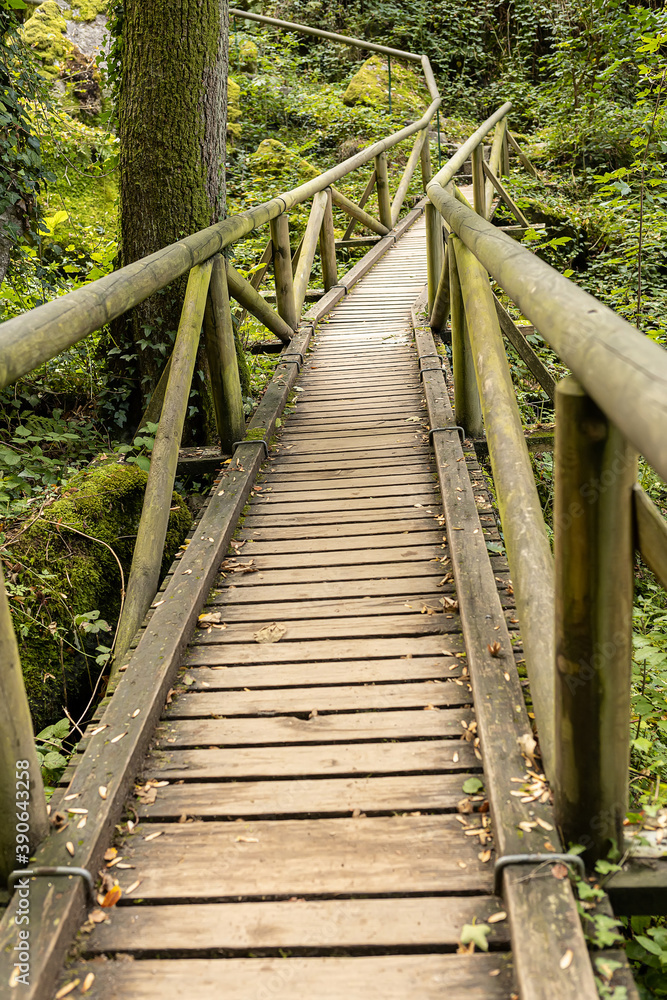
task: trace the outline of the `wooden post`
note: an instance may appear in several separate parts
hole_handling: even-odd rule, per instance
[[[303,240],[302,248],[294,278],[294,297],[297,320],[300,316],[319,238],[323,219],[328,200],[328,195],[326,191],[321,191],[314,196],[312,206]]]
[[[507,119],[505,118],[496,124],[488,166],[482,161],[483,167],[486,167],[485,172],[487,179],[485,185],[485,208],[486,206],[485,218],[490,218],[494,192],[493,186],[488,174],[489,170],[496,178],[501,170],[501,161],[503,144],[507,125]]]
[[[449,254],[450,306],[452,341],[452,363],[454,383],[454,406],[456,419],[470,437],[482,437],[484,432],[481,405],[476,380],[456,259],[457,244],[461,245],[459,238],[451,233],[449,239]]]
[[[389,189],[387,157],[385,152],[382,152],[375,157],[376,171],[376,182],[380,223],[389,231],[392,227],[390,195]]]
[[[481,142],[472,152],[471,156],[472,172],[473,196],[473,205],[475,212],[486,219],[486,204],[485,181],[483,167],[483,145]]]
[[[441,218],[436,208],[428,201],[425,208],[426,245],[427,253],[428,303],[429,316],[432,310],[442,269],[443,259],[443,243]]]
[[[556,393],[555,498],[554,520],[556,600],[556,663],[554,808],[565,842],[586,846],[585,858],[589,866],[612,850],[623,851],[623,822],[628,804],[633,586],[632,492],[637,468],[636,453],[572,377],[558,383]]]
[[[501,153],[500,172],[500,176],[509,176],[510,171],[509,158],[509,146],[507,132],[507,128],[506,128],[503,135],[503,140]]]
[[[172,355],[172,363],[162,411],[151,457],[151,462],[123,611],[119,624],[110,679],[111,689],[117,683],[120,667],[135,634],[139,628],[157,590],[181,439],[206,303],[213,259],[191,268],[177,337]]]
[[[231,453],[234,441],[242,440],[245,435],[245,419],[228,290],[225,260],[220,254],[214,258],[204,322],[204,332],[218,432],[221,440],[221,451]]]
[[[429,324],[432,330],[443,334],[445,330],[450,308],[450,294],[449,261],[450,250],[449,245],[446,245],[443,259],[443,263],[432,310],[430,314]]]
[[[0,885],[6,885],[8,875],[15,869],[28,866],[28,860],[48,831],[49,826],[41,772],[35,748],[33,729],[20,662],[18,649],[0,564],[0,817]]]
[[[270,225],[271,237],[274,249],[274,270],[277,310],[280,316],[292,330],[296,330],[298,325],[294,301],[293,280],[288,214],[284,213],[271,221]]]
[[[432,171],[430,145],[430,137],[428,128],[427,126],[425,140],[420,152],[422,180],[423,190],[425,191],[428,184],[432,177]]]
[[[331,189],[326,189],[327,200],[322,221],[319,242],[322,267],[323,283],[325,291],[336,285],[338,280],[337,269],[334,224],[332,208],[332,198]]]

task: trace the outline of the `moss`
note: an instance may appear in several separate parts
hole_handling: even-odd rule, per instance
[[[252,41],[248,39],[241,44],[239,48],[239,61],[241,70],[246,73],[252,74],[256,72],[258,63],[259,53],[257,45]]]
[[[105,15],[107,8],[107,0],[72,0],[71,5],[71,16],[73,20],[80,21],[94,21],[98,15]]]
[[[280,141],[275,139],[265,139],[260,144],[257,149],[249,158],[252,170],[255,175],[263,175],[272,179],[286,179],[288,175],[296,175],[303,181],[319,175],[319,170],[306,160],[301,158]]]
[[[266,431],[266,427],[256,427],[246,431],[245,440],[250,441],[259,440],[263,440],[265,436]]]
[[[227,82],[227,134],[232,140],[240,138],[242,129],[238,122],[241,115],[240,102],[241,88],[232,78],[228,77]]]
[[[41,61],[41,70],[44,76],[51,79],[56,78],[59,74],[66,57],[72,49],[72,44],[66,36],[66,21],[60,8],[54,0],[48,0],[36,8],[34,13],[23,26],[22,33],[25,42],[31,46]]]
[[[343,97],[343,103],[349,106],[364,105],[374,108],[388,108],[388,74],[387,63],[379,55],[375,55],[362,64],[361,68],[356,72],[350,81]],[[421,81],[414,71],[398,61],[394,61],[391,66],[392,80],[392,109],[398,112],[423,113],[426,102],[419,92],[423,92]]]
[[[64,705],[74,712],[98,671],[93,652],[98,642],[110,646],[112,631],[87,636],[73,625],[73,616],[99,610],[101,619],[115,625],[120,609],[120,574],[115,557],[101,541],[112,548],[122,564],[126,583],[148,475],[135,465],[113,463],[98,466],[77,474],[64,488],[59,499],[48,505],[12,545],[14,586],[26,588],[24,599],[13,616],[20,638],[23,673],[36,731],[62,718]],[[191,523],[191,515],[181,498],[174,493],[161,573],[166,572]],[[67,525],[92,537],[92,541],[68,529]]]

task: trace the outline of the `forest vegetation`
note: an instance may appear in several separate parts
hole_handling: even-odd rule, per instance
[[[500,103],[512,100],[511,127],[540,173],[537,179],[515,167],[507,184],[530,222],[547,224],[524,235],[525,244],[663,346],[667,341],[667,11],[659,0],[632,3],[621,0],[326,0],[246,0],[238,6],[428,55],[442,94],[442,160]],[[140,416],[174,336],[173,310],[166,301],[145,315],[129,338],[114,328],[88,338],[0,393],[0,550],[47,784],[56,780],[109,656],[119,605],[117,561],[128,570],[156,424]],[[128,259],[129,234],[120,243],[118,126],[125,10],[123,0],[0,1],[0,321],[101,277]],[[426,88],[412,69],[393,61],[392,108],[388,107],[386,62],[357,49],[231,20],[227,90],[226,214],[230,216],[297,184],[419,116],[428,103]],[[631,794],[635,811],[667,805],[667,600],[647,569],[639,565],[635,603]],[[644,995],[667,996],[667,928],[635,919],[630,955],[642,964]],[[273,371],[277,355],[252,352],[251,343],[266,336],[249,316],[238,329],[245,412],[251,415]],[[168,567],[209,485],[201,476],[178,478],[164,563]],[[527,424],[552,423],[553,406],[511,348],[510,360],[523,418]],[[246,276],[253,274],[267,237],[257,233],[234,247],[234,265]],[[553,500],[552,455],[532,456],[544,509],[549,514]],[[639,480],[665,514],[667,488],[642,464]],[[99,32],[97,52],[85,51],[68,37],[68,23]],[[568,373],[536,332],[529,339],[555,378]],[[354,174],[341,183],[342,192],[359,200],[367,179]],[[390,151],[389,168],[396,179],[406,163],[408,144]],[[207,403],[195,385],[189,408],[194,428]],[[302,205],[290,215],[295,240],[303,233],[308,214]],[[72,528],[67,544],[48,525],[60,520]],[[310,285],[322,287],[316,266]],[[165,244],[179,235],[165,231]]]

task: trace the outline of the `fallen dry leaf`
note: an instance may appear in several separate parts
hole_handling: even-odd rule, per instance
[[[81,993],[85,993],[89,991],[93,984],[95,977],[94,973],[91,972],[87,974],[81,987]]]
[[[153,840],[157,838],[162,835],[163,831],[158,831],[151,834],[150,834],[144,838],[145,842],[148,842]]]
[[[226,626],[222,621],[222,612],[213,612],[200,615],[198,619],[198,627],[202,628],[206,628],[210,625],[220,623],[226,628]]]
[[[551,869],[551,874],[555,879],[560,880],[565,879],[568,875],[568,869],[566,865],[558,863],[552,866]]]
[[[63,986],[55,995],[55,1000],[60,1000],[71,993],[80,983],[80,979],[78,978]]]
[[[139,879],[134,882],[125,890],[125,894],[128,895],[137,889],[141,883],[142,880]]]
[[[119,885],[115,885],[106,893],[100,904],[101,907],[106,908],[114,907],[120,899],[122,895],[122,891]]]
[[[491,856],[491,852],[488,848],[478,854],[478,858],[481,863],[486,863],[490,860]]]
[[[107,799],[107,793],[108,791],[107,786],[99,786],[98,791],[99,796],[103,799]]]
[[[236,842],[249,843],[259,843],[258,838],[252,837],[239,836],[235,838]]]
[[[565,970],[569,968],[572,963],[573,957],[573,951],[568,948],[561,958],[559,964],[561,970]]]
[[[90,912],[88,919],[93,923],[96,924],[104,922],[108,920],[108,914],[104,913],[101,909],[97,909]]]
[[[486,921],[487,923],[491,924],[503,921],[507,919],[507,913],[504,911],[498,911],[487,918]]]
[[[501,656],[501,645],[497,640],[492,643],[487,645],[488,652],[492,657],[497,658]]]
[[[66,846],[66,849],[71,856],[74,856],[75,852],[74,846],[72,842],[67,842],[65,846]]]
[[[254,633],[255,640],[259,643],[271,643],[279,641],[283,637],[287,630],[286,626],[281,623],[274,622],[263,627]]]

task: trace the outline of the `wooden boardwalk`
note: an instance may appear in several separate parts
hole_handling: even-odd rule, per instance
[[[452,990],[469,998],[509,997],[511,991],[506,920],[492,924],[491,954],[456,955],[462,927],[503,910],[491,892],[493,853],[486,813],[457,814],[465,779],[481,771],[458,613],[448,568],[442,514],[410,321],[410,307],[425,283],[424,235],[421,221],[402,239],[322,324],[295,391],[296,404],[264,469],[207,612],[215,619],[190,642],[176,693],[166,708],[154,749],[145,762],[137,825],[119,846],[120,865],[110,869],[126,892],[122,903],[79,944],[85,961],[75,976],[95,975],[90,997],[157,997],[435,997]]]

